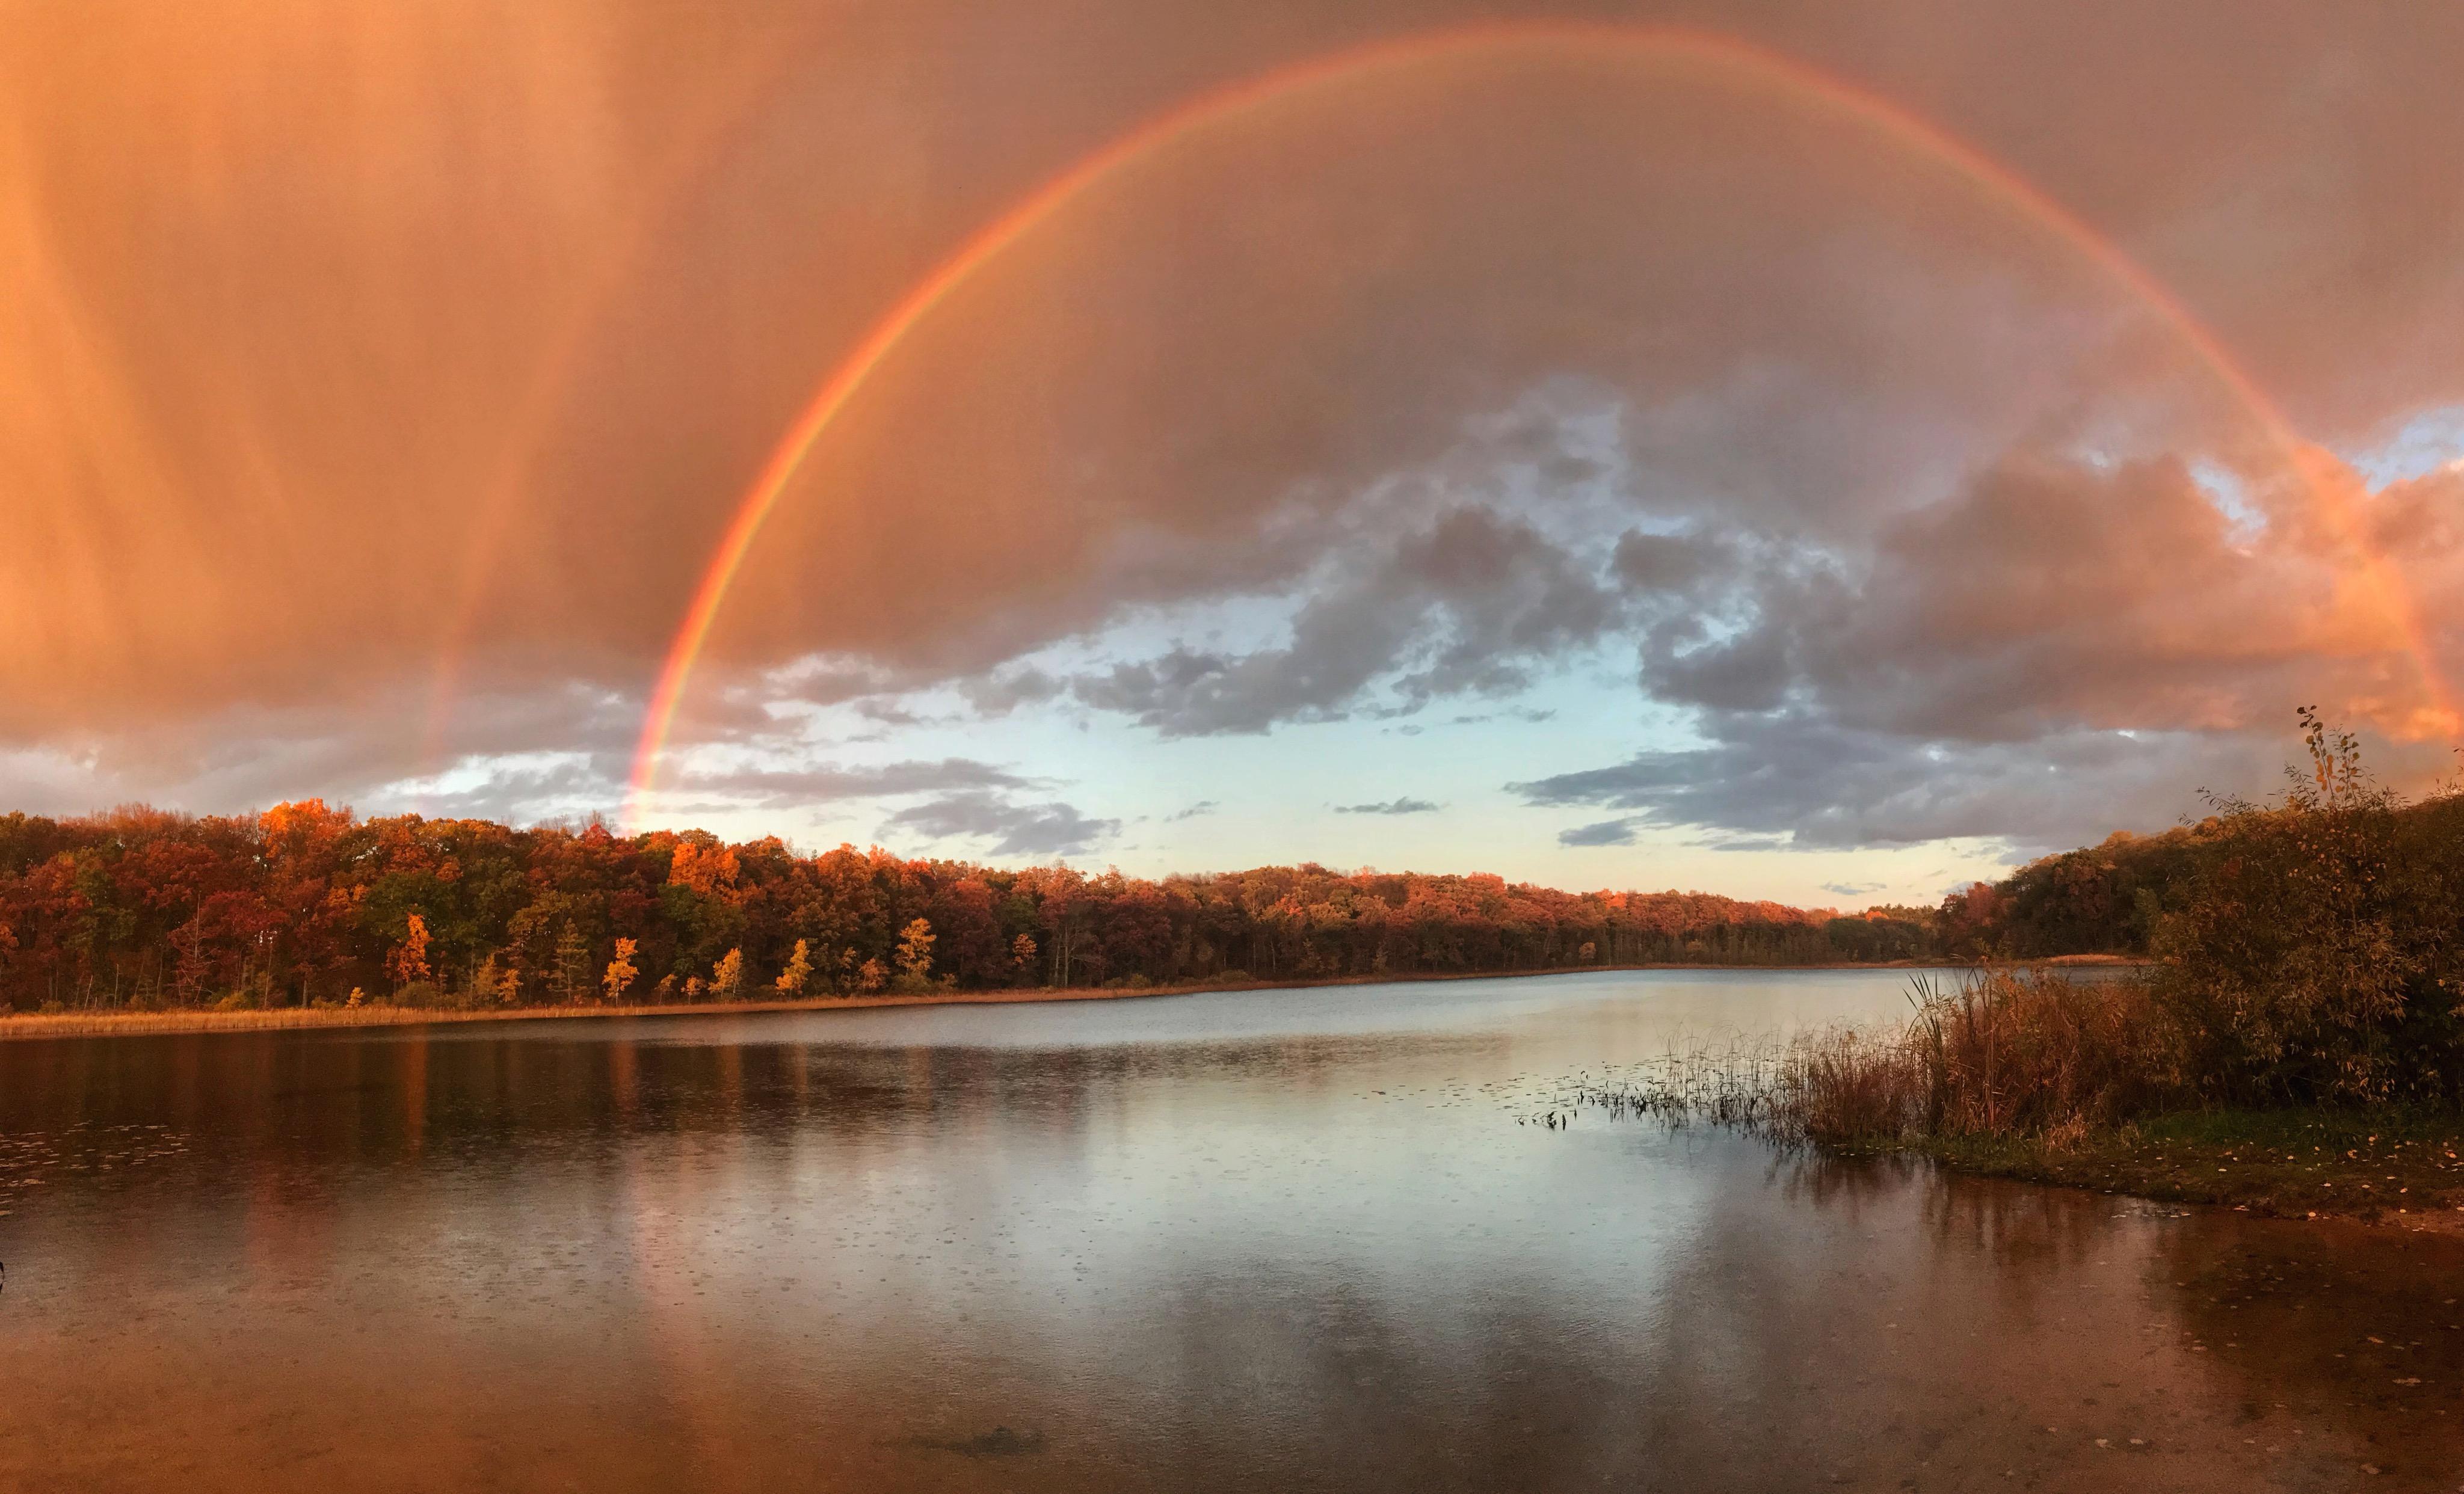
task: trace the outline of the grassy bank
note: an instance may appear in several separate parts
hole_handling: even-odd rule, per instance
[[[2274,1082],[2225,1084],[2214,1062],[2215,1035],[2200,1023],[2204,1009],[2182,997],[2180,971],[2164,969],[2085,983],[2047,971],[1984,970],[1948,987],[1918,981],[1913,1018],[1901,1031],[1814,1034],[1794,1044],[1778,1066],[1771,1125],[1809,1142],[1842,1150],[1896,1149],[1919,1152],[1961,1171],[2294,1217],[2433,1216],[2454,1228],[2464,1193],[2464,1112],[2446,1095],[2407,1097],[2387,1085],[2371,1091]],[[2287,1073],[2313,1072],[2311,1054],[2287,1051]]]
[[[1925,1138],[1915,1147],[1957,1171],[2198,1204],[2230,1206],[2283,1218],[2347,1217],[2464,1231],[2464,1121],[2453,1113],[2390,1114],[2308,1109],[2277,1111],[2181,1111],[2093,1132],[2052,1146],[2041,1136]]]

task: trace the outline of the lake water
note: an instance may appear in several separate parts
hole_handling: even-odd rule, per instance
[[[1901,1014],[1905,974],[1648,972],[1059,1004],[0,1044],[0,1489],[1797,1489],[2464,1488],[2464,1245],[2388,1230],[2288,1223],[1777,1153],[1747,1137],[1584,1117],[1563,1131],[1517,1124],[1578,1071],[1650,1058],[1677,1038]]]

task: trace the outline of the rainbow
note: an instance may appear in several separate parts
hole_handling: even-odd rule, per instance
[[[1707,77],[1830,116],[1964,180],[2061,241],[2127,296],[2154,311],[2257,427],[2299,481],[2420,670],[2431,703],[2407,723],[2418,736],[2453,732],[2464,723],[2435,667],[2430,634],[2404,579],[2370,543],[2354,481],[2334,456],[2300,440],[2277,407],[2180,300],[2116,245],[2015,170],[1899,103],[1814,65],[1722,33],[1668,25],[1532,20],[1473,23],[1394,38],[1298,61],[1199,95],[1136,126],[1044,183],[969,237],[886,311],[821,384],[777,444],[731,516],[674,634],[645,714],[632,768],[626,818],[639,824],[684,692],[728,593],[761,528],[815,443],[909,334],[974,275],[1108,177],[1194,136],[1307,93],[1339,87],[1444,60],[1500,53],[1560,52],[1587,61],[1608,56],[1693,67]]]

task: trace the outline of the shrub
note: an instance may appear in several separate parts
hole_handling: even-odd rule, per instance
[[[2154,948],[2163,961],[2158,996],[2186,1043],[2185,1073],[2203,1097],[2235,1104],[2372,1104],[2398,1098],[2453,1099],[2464,1071],[2464,1027],[2455,979],[2459,896],[2464,890],[2464,839],[2459,839],[2458,801],[2450,793],[2411,806],[2368,778],[2354,739],[2305,709],[2301,714],[2311,764],[2277,804],[2220,799],[2213,844],[2195,871],[2184,904],[2158,921]]]

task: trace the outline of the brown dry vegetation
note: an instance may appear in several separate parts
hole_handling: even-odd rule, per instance
[[[1948,984],[1920,978],[1910,987],[1914,1015],[1902,1026],[1827,1029],[1790,1040],[1693,1048],[1582,1088],[1560,1102],[1674,1121],[1737,1125],[1787,1142],[1845,1153],[1919,1153],[1961,1171],[2293,1217],[2359,1216],[2464,1230],[2464,1110],[2445,1102],[2311,1103],[2252,1107],[2206,1103],[2181,1011],[2168,1003],[2169,971],[2130,972],[2084,980],[2048,970],[1988,967]]]
[[[1593,1088],[1580,1098],[1617,1110],[1740,1120],[1781,1137],[1841,1150],[1914,1149],[1969,1170],[2292,1214],[2464,1213],[2464,801],[2451,790],[2409,804],[2367,778],[2353,738],[2302,713],[2310,762],[2277,803],[2218,801],[2173,904],[2152,917],[2153,966],[2093,976],[2037,968],[1983,967],[1949,984],[1920,979],[1910,990],[1914,1015],[1903,1027],[1810,1033],[1747,1066],[1724,1059],[1719,1082],[1705,1084],[1683,1056],[1642,1077]]]

